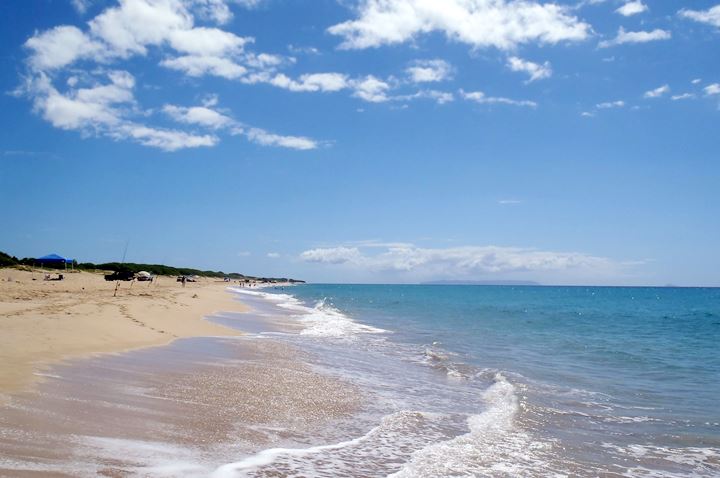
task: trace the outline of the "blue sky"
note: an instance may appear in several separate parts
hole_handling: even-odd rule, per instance
[[[0,194],[3,219],[0,249],[22,257],[55,252],[85,261],[118,261],[129,240],[127,259],[334,282],[412,282],[437,279],[521,279],[560,284],[641,284],[720,285],[720,157],[720,42],[720,5],[717,0],[687,2],[604,0],[544,2],[537,0],[36,0],[2,2],[1,15]]]

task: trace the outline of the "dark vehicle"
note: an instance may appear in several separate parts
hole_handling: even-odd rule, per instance
[[[104,279],[107,281],[114,281],[118,280],[126,281],[130,281],[134,279],[134,273],[130,271],[116,271],[111,274],[104,275]]]

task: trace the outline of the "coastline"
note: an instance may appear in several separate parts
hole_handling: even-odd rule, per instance
[[[38,371],[65,360],[169,344],[179,338],[210,336],[238,336],[241,332],[203,319],[216,312],[244,312],[249,309],[227,291],[228,283],[202,278],[196,283],[187,283],[184,288],[171,277],[160,276],[153,282],[121,282],[114,298],[116,282],[106,282],[101,274],[82,272],[67,273],[63,281],[44,281],[42,273],[0,268],[0,326],[3,332],[0,336],[0,394],[17,393],[31,388],[42,376]]]
[[[602,301],[592,309],[617,327],[636,329],[654,317],[667,327],[663,314],[685,310],[686,299],[661,303],[654,293],[639,297],[636,291],[611,291],[611,296],[598,298],[598,291],[554,289],[533,292],[541,297],[528,297],[525,291],[487,289],[484,296],[457,288],[454,317],[465,317],[486,326],[473,336],[467,321],[452,327],[435,319],[447,316],[444,297],[434,297],[435,308],[428,307],[426,290],[404,285],[382,290],[372,287],[311,285],[291,291],[234,290],[251,312],[215,314],[208,319],[245,332],[242,336],[185,338],[163,347],[152,347],[53,364],[41,373],[46,378],[29,393],[13,394],[7,406],[0,403],[0,476],[181,476],[196,477],[285,476],[354,476],[433,477],[446,475],[448,469],[463,475],[544,477],[551,473],[572,476],[642,476],[634,473],[643,469],[656,476],[716,476],[720,454],[711,408],[713,390],[692,389],[697,378],[675,377],[672,387],[686,382],[693,396],[682,410],[672,396],[636,393],[635,384],[661,393],[670,369],[657,381],[628,380],[635,368],[645,376],[655,365],[640,361],[628,364],[626,350],[642,350],[621,341],[622,353],[603,353],[600,368],[590,367],[597,356],[584,353],[566,362],[567,340],[593,345],[595,339],[607,344],[607,329],[597,329],[598,337],[586,334],[586,319],[576,313],[579,304],[588,304],[587,296]],[[543,334],[536,342],[513,340],[520,346],[508,350],[505,333],[511,319],[520,335],[552,325],[564,341],[555,345]],[[635,312],[638,302],[653,306],[637,315],[647,320],[630,320],[605,304],[621,304],[620,311]],[[612,370],[626,380],[621,388],[603,384],[600,379]],[[572,373],[582,359],[593,383],[580,383]],[[511,297],[523,299],[498,323],[498,304],[508,304]],[[712,301],[709,309],[700,308],[693,319],[712,325]],[[546,373],[547,350],[555,350],[557,376]],[[413,307],[384,315],[400,298]],[[536,321],[527,320],[525,305],[534,304]],[[569,293],[581,302],[557,300]],[[713,371],[694,365],[695,374]],[[529,360],[535,350],[544,360]],[[472,354],[462,345],[470,338]],[[647,341],[641,334],[634,333],[634,340]]]
[[[326,439],[342,439],[348,435],[358,413],[365,405],[362,387],[316,367],[312,352],[280,338],[249,333],[180,337],[165,346],[143,346],[112,353],[95,354],[89,357],[78,355],[50,363],[38,374],[42,379],[30,390],[9,395],[7,403],[0,404],[0,476],[178,476],[199,477],[214,476],[219,467],[234,468],[235,461],[275,446],[303,449],[308,443],[319,445]],[[263,304],[267,300],[250,297],[231,312],[221,297],[211,303],[225,312],[209,318],[224,317],[242,331],[245,323],[265,323]],[[191,295],[234,297],[231,291],[200,283]],[[266,323],[271,328],[286,321],[280,316]]]

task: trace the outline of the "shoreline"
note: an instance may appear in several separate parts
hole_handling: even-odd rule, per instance
[[[42,272],[31,272],[14,269],[0,269],[0,349],[0,401],[6,395],[27,391],[43,378],[41,372],[51,366],[66,360],[167,345],[180,338],[211,336],[232,336],[243,335],[240,331],[206,320],[207,316],[220,312],[245,312],[249,309],[226,289],[230,284],[205,278],[183,286],[172,277],[162,276],[151,282],[121,282],[114,298],[116,282],[106,282],[102,274],[86,272],[67,273],[63,281],[44,281]]]
[[[224,466],[234,467],[236,461],[276,446],[302,449],[309,444],[322,445],[321,436],[334,441],[352,433],[349,428],[365,405],[363,389],[347,380],[317,368],[313,354],[297,344],[270,337],[260,339],[251,332],[228,336],[182,337],[165,346],[147,347],[51,363],[44,370],[45,379],[28,392],[9,395],[9,402],[0,406],[0,476],[176,476],[201,477],[211,476]],[[284,322],[287,317],[268,318],[260,302],[250,299],[241,304],[245,312],[223,314],[242,330],[244,324],[266,324],[271,328]],[[219,293],[235,296],[222,288]]]

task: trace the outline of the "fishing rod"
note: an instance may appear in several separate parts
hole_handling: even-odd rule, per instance
[[[120,265],[122,266],[124,264],[126,257],[127,252],[129,245],[130,239],[127,239],[122,258]],[[118,278],[116,281],[116,286],[114,292],[113,297],[116,297],[117,291],[121,282]]]

